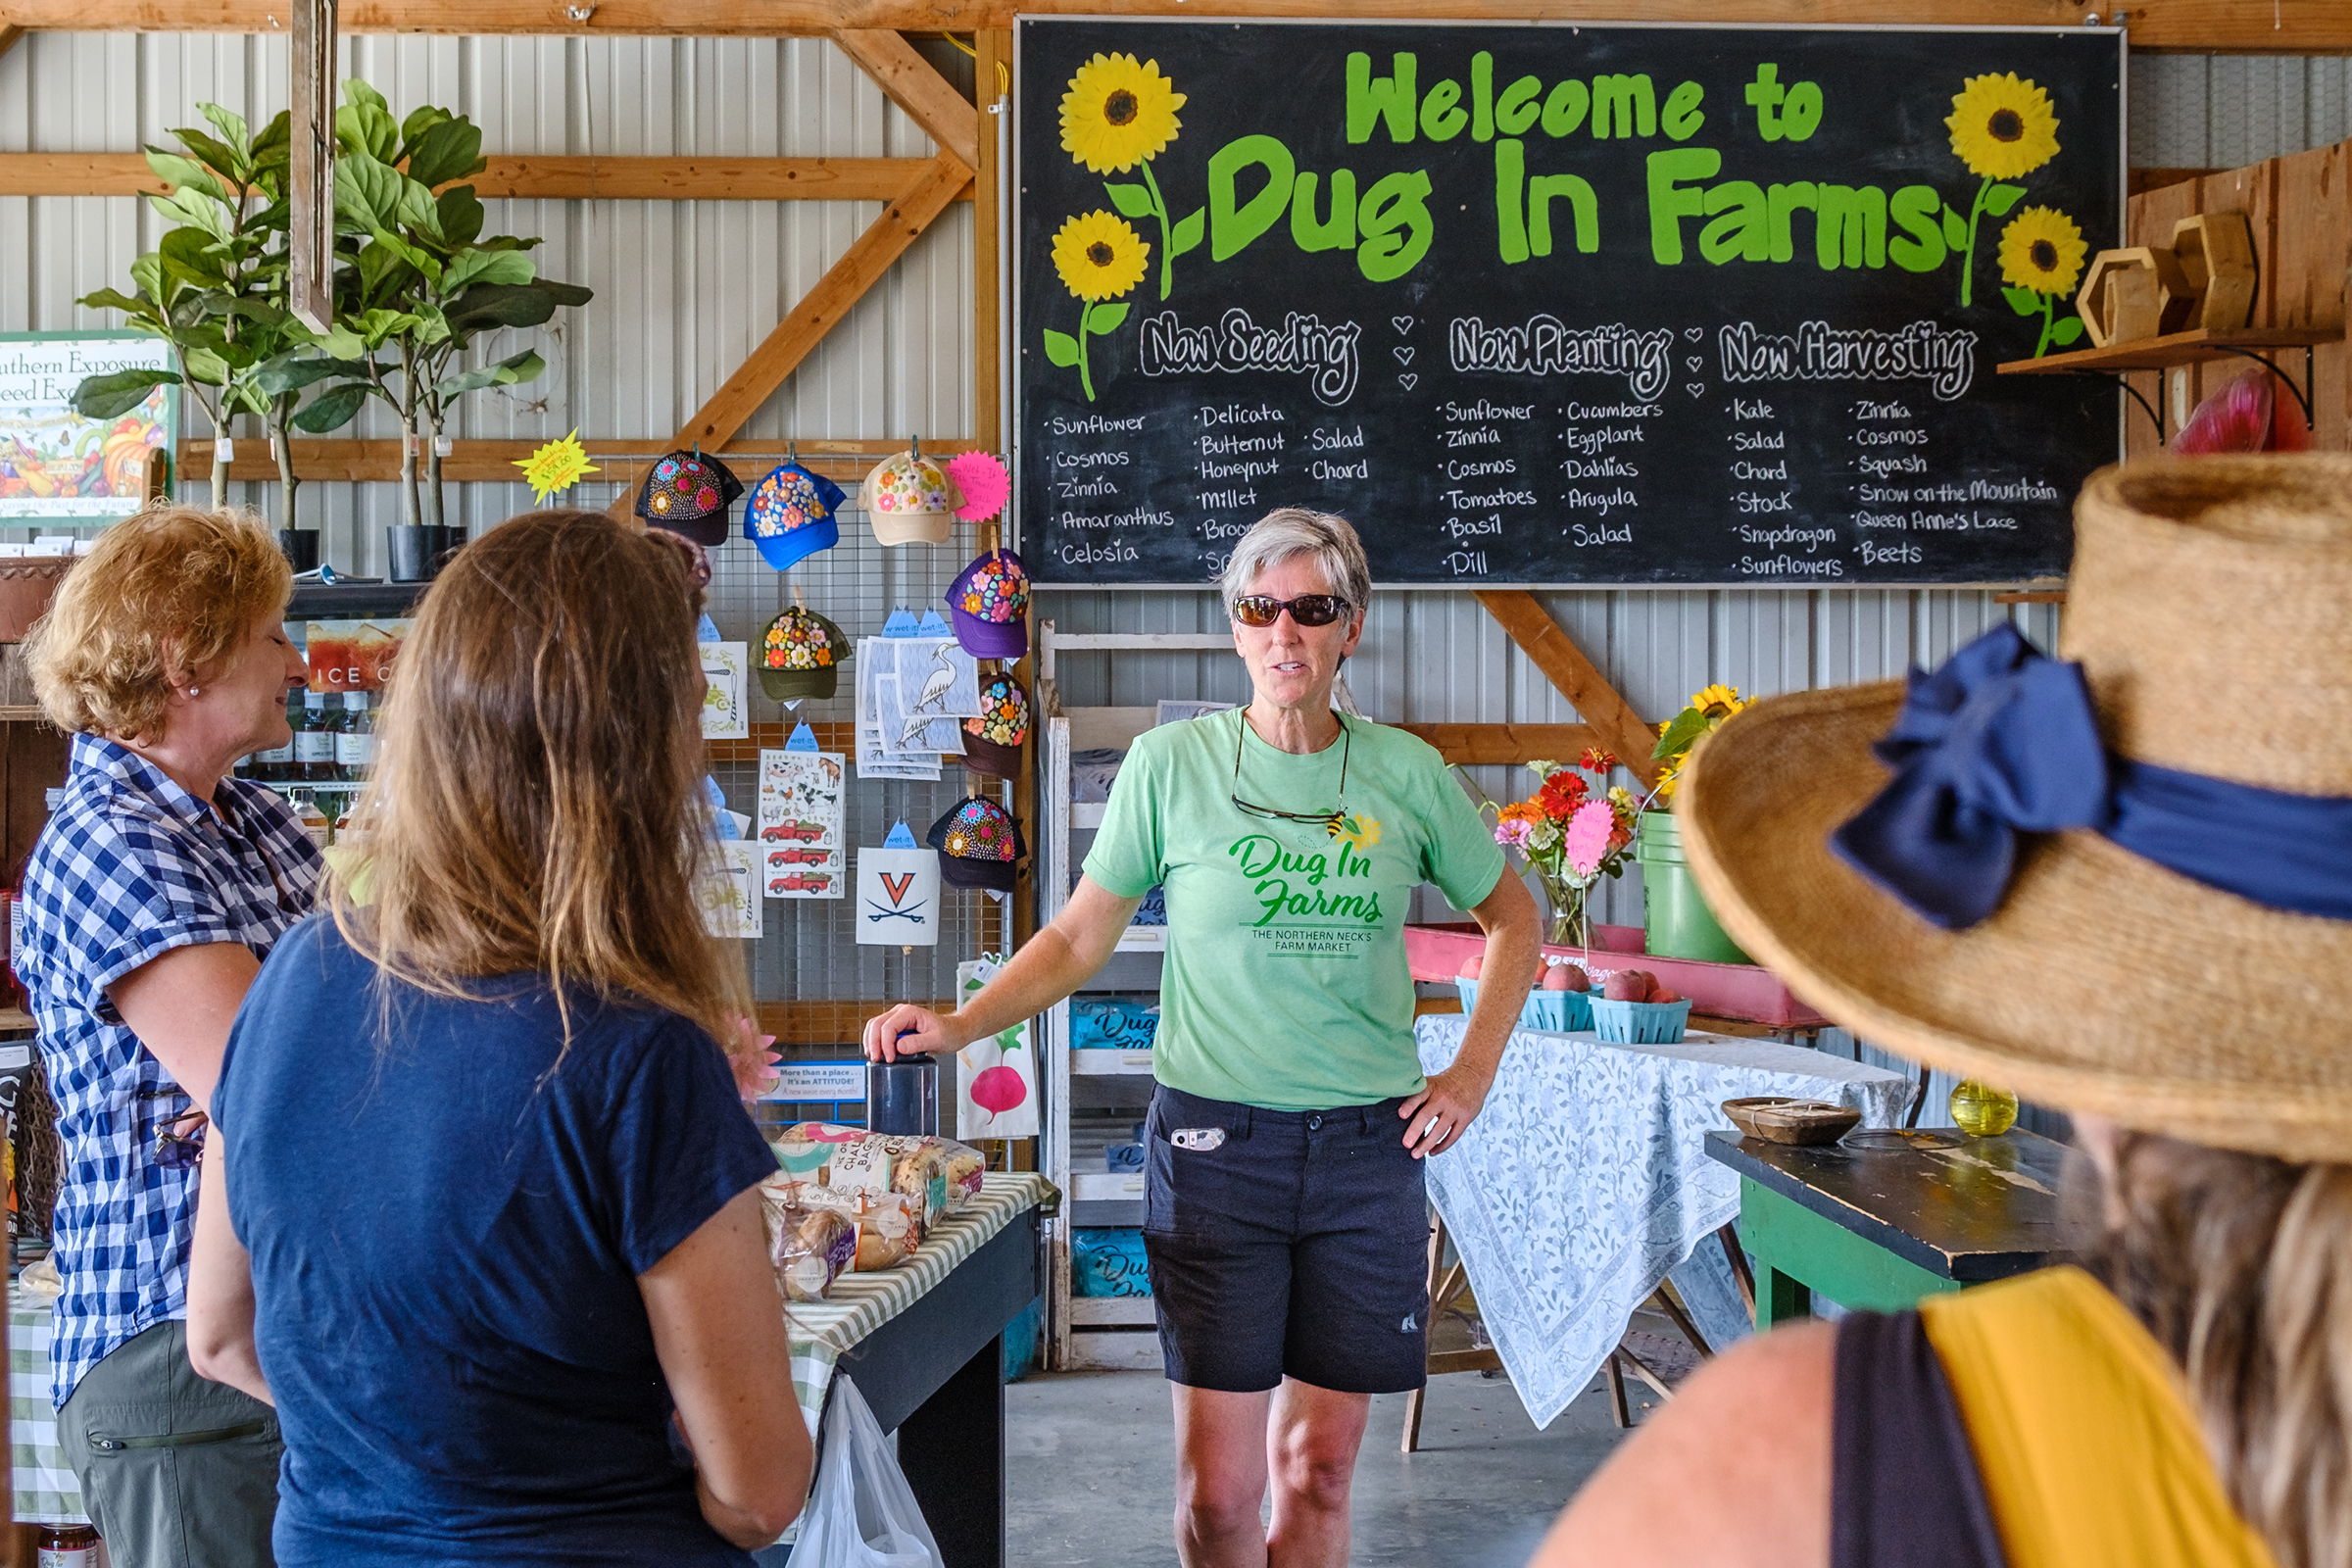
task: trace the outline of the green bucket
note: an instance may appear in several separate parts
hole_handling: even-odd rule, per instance
[[[1653,810],[1641,813],[1636,853],[1642,867],[1645,913],[1645,949],[1648,956],[1745,964],[1754,962],[1723,930],[1704,900],[1683,855],[1678,822],[1670,811]]]

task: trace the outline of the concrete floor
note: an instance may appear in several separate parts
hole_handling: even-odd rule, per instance
[[[1431,1380],[1418,1453],[1399,1452],[1404,1396],[1377,1396],[1356,1473],[1353,1562],[1363,1564],[1444,1563],[1449,1568],[1522,1568],[1567,1498],[1624,1437],[1610,1422],[1607,1398],[1598,1380],[1544,1432],[1537,1432],[1507,1381],[1459,1372]],[[1152,1373],[1035,1374],[1008,1389],[1009,1561],[1016,1568],[1173,1568],[1173,1433],[1167,1384]],[[1637,1420],[1655,1395],[1628,1380]]]

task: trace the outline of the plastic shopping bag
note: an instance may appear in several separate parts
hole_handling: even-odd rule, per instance
[[[940,1550],[872,1413],[847,1374],[836,1373],[813,1490],[792,1554],[793,1568],[946,1568]]]

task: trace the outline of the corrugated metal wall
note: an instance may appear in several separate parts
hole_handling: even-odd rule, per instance
[[[489,202],[493,230],[542,235],[545,272],[594,287],[598,299],[538,340],[552,367],[540,383],[472,399],[455,435],[662,437],[680,425],[875,216],[873,203]],[[371,37],[345,41],[343,69],[380,87],[400,113],[427,101],[472,115],[494,152],[577,155],[917,156],[928,139],[827,41]],[[1981,592],[1848,591],[1565,592],[1545,596],[1550,611],[1644,715],[1663,715],[1710,680],[1757,695],[1887,676],[1939,658],[2008,612]],[[971,210],[961,203],[941,220],[765,407],[745,433],[756,438],[967,433],[971,417]],[[0,60],[0,150],[128,151],[196,120],[195,103],[220,100],[259,122],[284,104],[287,49],[278,37],[33,34]],[[2144,55],[2131,62],[2131,161],[2144,167],[2232,167],[2352,135],[2352,61]],[[1568,721],[1576,715],[1466,594],[1384,593],[1349,679],[1366,711],[1379,718]],[[162,226],[144,205],[124,199],[0,198],[0,330],[57,330],[113,324],[72,301],[120,280]],[[1082,705],[1246,695],[1236,660],[1070,655],[1061,667],[1065,701]],[[1040,609],[1067,630],[1212,629],[1221,619],[1204,594],[1042,594]],[[304,495],[336,564],[366,571],[380,563],[382,525],[399,519],[392,486],[317,484]],[[720,574],[719,621],[728,637],[752,637],[778,590],[764,573],[734,569],[735,542]],[[521,485],[456,486],[456,513],[476,531],[529,503]],[[1638,923],[1639,888],[1613,888],[1602,917]],[[2056,624],[2046,606],[2015,611],[2025,632],[2046,644]],[[1498,795],[1526,782],[1488,768],[1478,782]],[[791,984],[762,970],[762,992],[789,995]],[[968,80],[968,66],[941,46],[936,58]],[[392,434],[379,413],[360,433]],[[239,500],[272,504],[260,485]]]
[[[596,300],[526,338],[551,364],[540,381],[467,398],[454,437],[667,437],[683,424],[880,212],[876,202],[487,201],[487,232],[544,236],[535,254],[544,274],[593,287]],[[576,156],[920,157],[935,151],[928,138],[837,48],[823,39],[469,38],[404,36],[344,39],[341,69],[379,88],[399,115],[427,102],[471,116],[492,152]],[[955,203],[741,433],[746,438],[968,435],[972,417],[972,204]],[[202,124],[195,105],[220,101],[258,125],[286,105],[288,46],[282,37],[34,33],[0,60],[0,151],[124,151],[171,142],[170,127]],[[159,239],[165,220],[130,198],[0,198],[0,331],[94,329],[120,323],[73,301],[101,286],[122,286],[129,262]],[[303,489],[304,524],[323,526],[325,556],[340,568],[366,572],[381,565],[382,528],[401,519],[392,485],[315,484]],[[477,532],[531,503],[524,485],[453,486],[454,516]],[[389,438],[398,429],[385,411],[372,407],[347,434]],[[237,484],[231,499],[274,510],[274,486]],[[939,62],[969,83],[968,64],[942,42]],[[613,491],[590,484],[582,498],[600,506]]]

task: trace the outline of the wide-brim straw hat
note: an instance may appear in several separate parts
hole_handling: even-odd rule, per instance
[[[1836,856],[1830,835],[1872,800],[1891,776],[1871,752],[1903,704],[1904,684],[1889,682],[1768,699],[1730,718],[1687,763],[1676,806],[1685,848],[1706,898],[1728,932],[1813,1006],[1872,1044],[1941,1069],[2006,1087],[2027,1099],[2199,1143],[2303,1160],[2352,1160],[2352,921],[2280,911],[2170,871],[2088,830],[2021,835],[2017,872],[1995,913],[1963,931],[1935,926]],[[2107,750],[2143,762],[2307,797],[2352,797],[2352,456],[2313,455],[2141,462],[2096,473],[2082,492],[2058,658],[2081,662]],[[2281,860],[2315,852],[2281,841]]]

